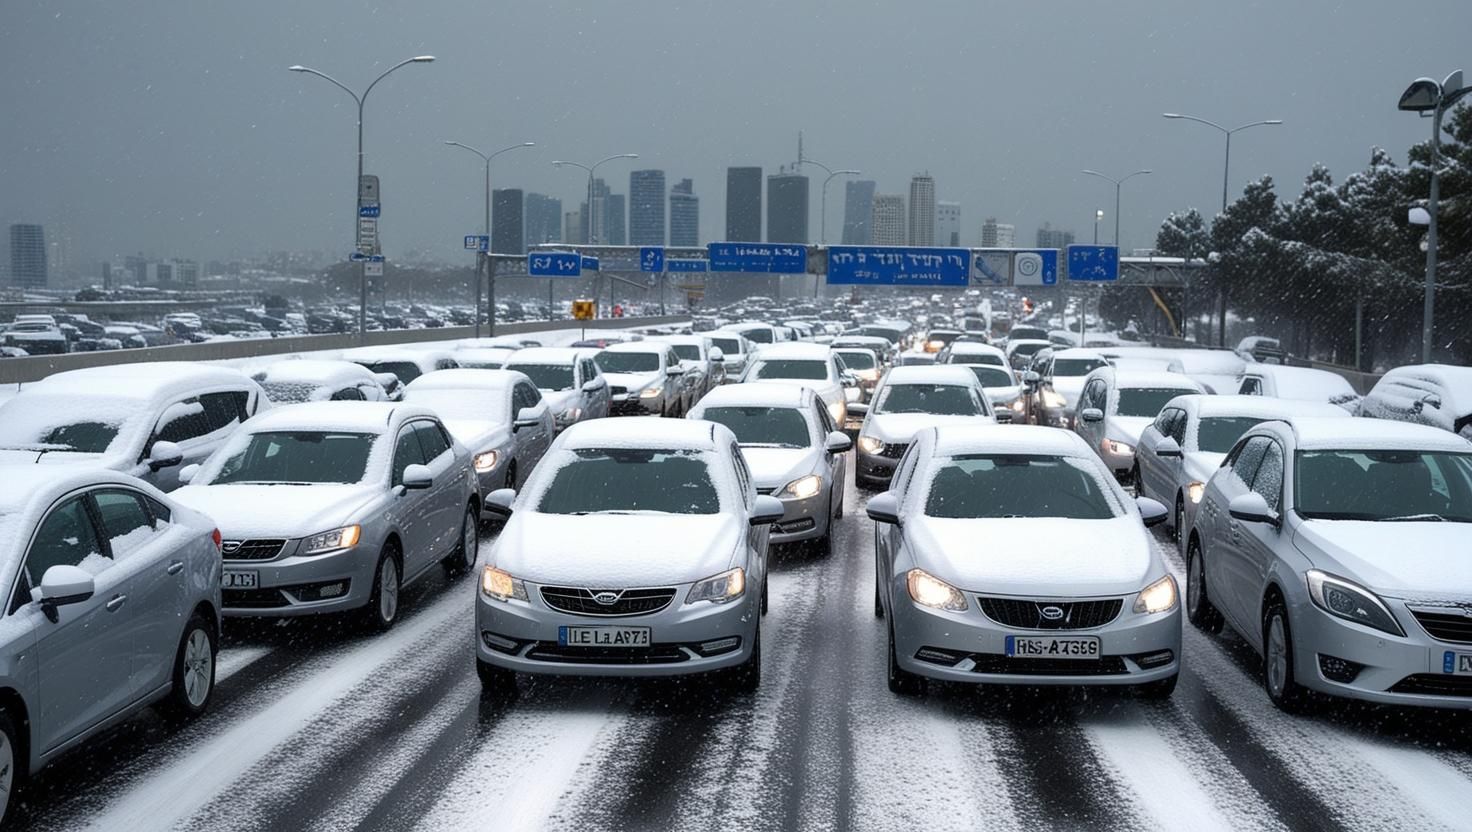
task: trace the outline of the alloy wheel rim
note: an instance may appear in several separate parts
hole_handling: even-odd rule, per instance
[[[1199,552],[1193,551],[1188,560],[1187,602],[1190,613],[1195,616],[1199,608],[1201,589],[1201,569]]]
[[[396,615],[398,594],[397,567],[393,558],[387,558],[381,571],[380,588],[380,616],[386,622],[392,621]]]
[[[10,798],[15,763],[14,756],[14,749],[8,736],[0,731],[0,816],[2,816]]]
[[[1176,503],[1174,526],[1174,535],[1177,545],[1184,539],[1183,519],[1183,505],[1179,497]]]
[[[203,629],[195,629],[190,635],[185,648],[183,679],[185,696],[190,705],[197,708],[207,699],[212,681],[213,666],[212,651],[208,636]]]
[[[474,515],[467,512],[464,535],[462,542],[462,551],[464,566],[469,567],[474,566],[477,558],[477,533]]]
[[[1271,618],[1269,625],[1268,644],[1268,681],[1270,688],[1274,695],[1281,695],[1285,686],[1287,671],[1287,659],[1286,640],[1284,635],[1282,621],[1279,616],[1275,615]]]

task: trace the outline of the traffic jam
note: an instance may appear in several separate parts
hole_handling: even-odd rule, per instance
[[[801,678],[792,628],[767,624],[804,603],[792,575],[853,568],[855,590],[839,600],[873,616],[872,637],[848,623],[828,637],[874,659],[815,669],[810,683],[912,701],[897,718],[926,725],[928,707],[954,711],[958,697],[1001,691],[1082,691],[1110,702],[1168,702],[1187,672],[1224,638],[1251,683],[1235,685],[1223,713],[1267,703],[1305,725],[1349,707],[1391,707],[1397,714],[1459,712],[1472,703],[1472,566],[1462,557],[1472,539],[1472,369],[1437,364],[1394,368],[1362,394],[1334,371],[1286,364],[1269,352],[1145,346],[1122,338],[1079,347],[1031,316],[979,321],[969,299],[932,303],[923,325],[882,315],[788,317],[758,301],[723,317],[581,340],[574,331],[358,350],[230,364],[126,364],[59,372],[0,402],[0,549],[11,588],[0,669],[0,791],[12,820],[40,829],[94,822],[93,804],[119,828],[212,827],[227,784],[149,769],[111,792],[92,760],[125,760],[136,741],[165,761],[192,748],[169,740],[243,706],[231,689],[278,648],[342,653],[334,668],[383,641],[474,673],[482,708],[516,708],[521,697],[555,720],[560,695],[622,696],[631,684],[679,684],[674,699],[762,702],[764,677]],[[414,825],[401,817],[316,815],[320,827]],[[391,641],[431,613],[446,618],[429,641]],[[1282,809],[1249,825],[1299,825]],[[1105,825],[1134,826],[1139,815],[1104,815]],[[418,684],[385,672],[381,686]]]

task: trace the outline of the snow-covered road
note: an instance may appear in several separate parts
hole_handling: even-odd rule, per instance
[[[539,679],[524,683],[511,703],[482,700],[471,661],[473,579],[433,579],[405,593],[406,614],[390,634],[366,638],[321,621],[229,627],[216,705],[202,721],[180,727],[143,715],[54,766],[32,784],[13,826],[33,830],[269,830],[404,829],[431,830],[1037,829],[1452,829],[1472,826],[1464,801],[1472,801],[1472,733],[1463,714],[1334,705],[1317,716],[1293,717],[1275,712],[1261,691],[1253,653],[1231,635],[1207,637],[1187,627],[1184,676],[1172,700],[1157,704],[1116,692],[988,689],[936,685],[926,699],[906,700],[890,694],[884,683],[883,624],[872,615],[872,528],[851,488],[832,558],[783,551],[774,566],[761,691],[751,696],[730,695],[702,682]]]

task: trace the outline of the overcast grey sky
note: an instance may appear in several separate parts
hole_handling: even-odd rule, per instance
[[[559,196],[570,209],[584,192],[582,172],[551,167],[552,158],[587,160],[636,151],[638,162],[601,168],[617,192],[626,192],[631,167],[662,168],[670,182],[694,178],[705,240],[723,237],[725,167],[753,163],[771,171],[795,159],[797,131],[805,130],[807,155],[835,167],[859,168],[885,192],[905,192],[912,173],[929,170],[940,198],[962,202],[962,243],[975,245],[985,216],[1017,224],[1020,245],[1047,219],[1088,239],[1095,207],[1113,211],[1113,186],[1078,172],[1087,167],[1114,174],[1154,168],[1125,185],[1122,243],[1148,246],[1163,215],[1184,207],[1219,208],[1223,138],[1209,127],[1160,118],[1161,111],[1187,112],[1229,125],[1281,117],[1287,124],[1239,133],[1233,144],[1231,189],[1266,172],[1293,194],[1313,162],[1325,162],[1338,178],[1366,163],[1371,145],[1385,145],[1402,164],[1407,146],[1429,134],[1429,124],[1394,108],[1408,81],[1472,64],[1472,2],[1197,2],[1189,0],[1070,2],[719,0],[712,2],[485,2],[481,0],[304,0],[93,2],[6,0],[0,30],[0,221],[51,221],[67,215],[87,261],[135,252],[203,258],[270,249],[350,249],[355,111],[348,96],[320,79],[285,71],[296,62],[318,68],[359,89],[397,59],[428,53],[438,62],[402,68],[373,91],[366,118],[367,169],[383,179],[385,253],[418,248],[460,258],[460,236],[480,226],[480,162],[441,143],[448,138],[488,148],[529,140],[539,145],[495,160],[494,183]],[[842,183],[830,189],[830,237],[842,222]]]

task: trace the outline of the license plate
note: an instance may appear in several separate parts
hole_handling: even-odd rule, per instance
[[[558,640],[559,646],[590,647],[651,647],[651,629],[646,627],[589,627],[559,626]]]
[[[222,589],[253,589],[258,587],[258,573],[254,571],[224,571],[222,578]]]
[[[1008,657],[1031,658],[1100,659],[1100,643],[1098,637],[1037,637],[1008,635],[1005,640],[1005,653]]]
[[[1444,651],[1442,669],[1444,674],[1463,675],[1472,675],[1472,653],[1459,653],[1452,651]]]

